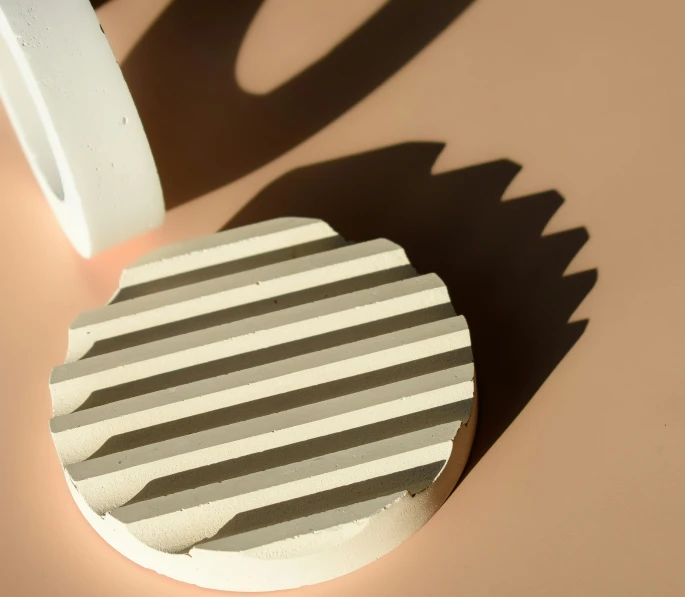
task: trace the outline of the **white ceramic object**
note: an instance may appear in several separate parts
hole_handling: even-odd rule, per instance
[[[52,371],[50,385],[53,401],[52,435],[73,496],[88,520],[110,544],[137,563],[179,580],[215,589],[253,591],[291,588],[335,578],[379,558],[416,532],[442,504],[454,486],[468,457],[475,426],[474,371],[468,329],[464,318],[455,314],[443,282],[436,275],[416,275],[401,247],[382,239],[356,244],[347,243],[323,221],[285,217],[162,248],[137,261],[123,272],[119,290],[108,306],[81,314],[70,328],[67,362]]]
[[[0,92],[23,148],[42,190],[68,237],[81,255],[88,257],[161,224],[165,216],[160,184],[151,152],[139,117],[119,67],[93,9],[87,0],[0,0]]]

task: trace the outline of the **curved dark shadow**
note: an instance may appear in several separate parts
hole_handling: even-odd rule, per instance
[[[336,119],[398,71],[424,48],[471,4],[474,0],[391,0],[330,52],[283,85],[267,95],[251,95],[240,88],[235,78],[235,64],[240,47],[252,20],[262,3],[258,0],[233,0],[227,3],[208,0],[175,0],[158,18],[124,62],[122,68],[146,131],[162,182],[167,208],[171,208],[242,177],[294,147]]]
[[[564,276],[568,264],[589,238],[586,228],[576,228],[542,237],[543,228],[565,200],[554,190],[503,202],[500,197],[521,168],[509,160],[499,160],[432,176],[431,167],[444,146],[439,143],[408,143],[297,169],[278,179],[258,195],[230,223],[230,228],[285,215],[309,216],[325,219],[343,236],[356,242],[384,236],[402,245],[420,273],[437,272],[448,286],[456,310],[466,316],[471,329],[478,381],[479,421],[469,471],[517,416],[587,328],[587,320],[569,323],[570,317],[595,284],[597,269]]]

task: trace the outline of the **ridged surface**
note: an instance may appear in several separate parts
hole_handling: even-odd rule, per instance
[[[286,217],[159,249],[131,265],[122,274],[119,291],[108,306],[81,314],[70,328],[67,362],[53,370],[50,382],[53,404],[52,435],[70,483],[94,513],[125,528],[146,546],[170,554],[198,554],[198,550],[217,552],[244,552],[360,522],[431,486],[449,461],[455,436],[471,415],[474,396],[474,373],[468,329],[464,318],[455,314],[442,281],[436,275],[416,275],[401,247],[385,239],[349,244],[322,221]]]

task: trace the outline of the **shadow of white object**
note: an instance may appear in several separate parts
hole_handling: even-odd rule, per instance
[[[93,9],[87,0],[34,1],[24,0],[0,0],[0,93],[24,151],[42,190],[69,239],[80,254],[88,257],[160,225],[164,218],[164,205],[161,188],[151,151],[135,106],[118,65]]]

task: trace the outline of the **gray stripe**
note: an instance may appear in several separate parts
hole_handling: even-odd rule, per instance
[[[221,482],[262,471],[341,451],[373,441],[378,441],[424,429],[440,424],[458,421],[468,422],[472,408],[472,399],[393,419],[303,442],[234,459],[155,479],[126,504],[132,504]]]
[[[131,449],[151,443],[166,440],[297,408],[393,383],[447,369],[471,362],[471,347],[435,356],[413,362],[410,367],[405,364],[335,381],[265,398],[260,400],[213,411],[128,432],[111,437],[89,458],[94,458]]]
[[[324,299],[367,289],[413,277],[417,274],[412,266],[407,265],[390,269],[354,277],[340,281],[239,306],[213,312],[96,341],[93,346],[81,359],[88,358],[180,335],[210,328],[270,313]]]
[[[331,527],[331,522],[339,521],[339,510],[384,496],[388,498],[385,504],[393,502],[397,493],[405,491],[415,495],[429,486],[443,467],[444,462],[437,462],[327,491],[312,494],[304,497],[249,511],[238,514],[215,535],[206,541],[200,542],[194,546],[205,549],[228,550],[247,549],[280,539],[295,536],[291,534],[283,534],[284,530],[303,530],[302,523],[307,527],[307,521],[302,521],[303,518],[324,514],[315,519],[318,529]],[[277,525],[289,522],[293,523],[299,519],[300,524],[283,525],[280,529]]]
[[[272,265],[293,259],[315,254],[345,246],[345,242],[340,236],[332,236],[303,244],[295,245],[278,250],[255,255],[245,258],[198,269],[134,285],[121,288],[109,304],[113,304],[151,294],[246,271],[260,267]]]
[[[93,391],[75,412],[138,396],[216,377],[339,346],[446,319],[455,315],[450,303],[400,315],[357,326],[349,327],[324,334],[200,364]]]

